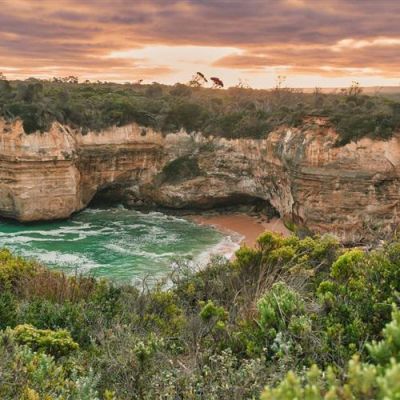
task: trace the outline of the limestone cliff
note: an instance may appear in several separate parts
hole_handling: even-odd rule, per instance
[[[23,221],[47,220],[67,217],[87,206],[97,193],[106,193],[131,204],[151,204],[173,208],[194,207],[206,208],[243,198],[259,198],[269,201],[284,219],[318,232],[332,232],[348,240],[361,237],[374,229],[393,229],[397,226],[400,194],[400,134],[387,141],[374,141],[367,139],[341,147],[335,147],[336,133],[324,119],[309,119],[299,128],[280,128],[263,140],[243,139],[231,140],[179,133],[164,135],[147,128],[131,125],[83,135],[55,123],[49,132],[26,135],[19,121],[11,124],[0,120],[0,215]]]

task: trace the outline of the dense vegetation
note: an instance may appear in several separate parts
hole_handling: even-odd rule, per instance
[[[80,129],[85,133],[89,130],[97,131],[113,125],[119,126],[133,122],[158,129],[164,132],[172,132],[185,128],[188,132],[200,131],[206,134],[231,138],[247,137],[258,138],[264,137],[275,128],[284,124],[294,126],[301,124],[306,115],[326,116],[336,128],[341,137],[338,144],[344,144],[365,136],[387,139],[400,127],[400,103],[395,97],[391,98],[364,95],[357,85],[338,94],[325,94],[317,90],[313,94],[280,87],[270,90],[256,90],[241,88],[230,88],[226,90],[208,89],[180,84],[168,86],[155,83],[151,85],[102,83],[77,83],[76,79],[49,81],[31,79],[24,81],[8,81],[3,78],[0,82],[0,116],[9,120],[21,117],[25,132],[46,131],[52,122],[56,121]]]
[[[233,262],[215,258],[204,271],[192,272],[184,263],[172,273],[166,286],[162,282],[155,287],[116,286],[108,282],[80,276],[70,277],[50,271],[38,264],[12,255],[7,249],[0,252],[0,398],[29,400],[54,399],[94,400],[99,399],[205,399],[209,400],[276,399],[398,399],[400,394],[400,313],[397,308],[400,301],[400,243],[391,241],[378,250],[342,249],[333,237],[310,238],[282,237],[265,232],[259,239],[256,249],[241,248]]]

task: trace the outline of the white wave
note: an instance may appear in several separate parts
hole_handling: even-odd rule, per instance
[[[145,228],[148,226],[145,224],[135,223],[137,224],[128,224],[122,225],[125,227],[129,229],[134,229]]]
[[[148,213],[144,213],[137,211],[136,211],[141,217],[146,218],[146,217],[151,219],[169,221],[179,222],[187,224],[191,224],[191,221],[188,220],[184,218],[179,217],[175,215],[164,214],[160,212],[156,211],[153,211]]]
[[[105,209],[95,208],[86,208],[86,209],[82,211],[75,215],[78,216],[86,214],[96,214],[101,213],[106,211]]]
[[[105,248],[121,254],[135,255],[135,252],[130,249],[125,246],[127,245],[119,245],[115,243],[110,243],[105,245]]]
[[[105,248],[121,254],[126,254],[137,257],[143,257],[151,260],[168,259],[172,258],[172,257],[176,256],[176,252],[167,252],[159,253],[146,251],[138,247],[132,248],[128,248],[124,245],[120,245],[116,243],[110,243],[105,245]]]
[[[234,234],[225,236],[215,245],[197,255],[193,261],[193,268],[199,269],[207,265],[210,261],[212,257],[217,255],[222,256],[228,259],[231,259],[239,248],[244,236],[238,234]]]
[[[143,276],[148,272],[155,278],[160,278],[175,260],[185,260],[196,269],[205,266],[213,255],[220,254],[230,259],[237,249],[242,238],[237,235],[224,236],[217,244],[207,246],[202,240],[215,238],[214,243],[222,236],[209,226],[201,226],[192,221],[158,212],[143,213],[139,211],[115,208],[111,209],[89,209],[79,214],[70,221],[36,226],[27,226],[19,231],[10,233],[0,232],[0,246],[6,246],[24,256],[36,259],[45,264],[59,267],[67,271],[76,270],[83,273],[101,267],[107,277]],[[58,247],[59,242],[71,243],[67,249],[74,251],[74,242],[81,241],[79,248],[85,248],[85,244],[92,249],[96,246],[98,253],[91,257],[84,250],[80,253],[66,252],[64,244]],[[85,213],[97,215],[85,218]],[[48,242],[46,246],[38,242]],[[50,247],[49,251],[41,247]],[[91,238],[87,243],[83,240]],[[199,232],[199,239],[195,240]]]
[[[90,259],[86,256],[82,254],[64,253],[57,251],[32,251],[31,255],[30,257],[36,259],[41,262],[45,264],[57,266],[62,267],[75,268],[79,272],[86,273],[91,270],[102,266],[102,265]]]
[[[0,245],[6,245],[21,244],[33,242],[72,242],[84,240],[89,237],[103,235],[107,235],[115,231],[112,228],[108,227],[99,228],[87,223],[80,226],[67,226],[46,230],[27,230],[9,233],[0,233]]]

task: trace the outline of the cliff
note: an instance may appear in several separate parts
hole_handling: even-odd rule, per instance
[[[335,146],[337,135],[327,121],[315,118],[307,120],[300,128],[278,128],[264,140],[244,139],[232,140],[180,133],[163,135],[150,129],[132,125],[111,128],[98,133],[90,132],[84,135],[55,123],[48,132],[28,135],[24,133],[20,122],[10,123],[0,120],[0,215],[22,221],[48,220],[67,217],[87,206],[95,196],[110,196],[133,205],[150,204],[174,208],[209,208],[218,204],[254,198],[266,200],[287,220],[316,232],[334,232],[346,240],[358,239],[375,230],[392,230],[397,226],[400,194],[400,134],[387,141],[374,141],[366,138],[342,147]]]

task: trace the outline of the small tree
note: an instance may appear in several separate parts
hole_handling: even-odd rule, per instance
[[[201,87],[208,82],[208,81],[205,76],[201,72],[197,72],[192,78],[189,82],[189,86],[194,87]]]
[[[363,90],[360,86],[360,83],[356,81],[353,81],[350,87],[345,92],[345,93],[347,96],[356,97],[360,96],[362,94]]]
[[[224,84],[222,80],[217,77],[212,77],[210,78],[213,83],[212,88],[216,89],[217,88],[223,88],[224,86]]]
[[[287,77],[283,75],[278,75],[276,79],[275,90],[275,91],[279,91],[282,90],[285,83],[287,79]]]

